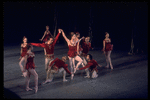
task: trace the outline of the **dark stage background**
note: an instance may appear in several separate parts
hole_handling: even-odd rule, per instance
[[[146,53],[147,51],[148,16],[148,7],[147,2],[31,2],[4,2],[4,13],[3,11],[4,16],[3,21],[4,19],[4,46],[9,45],[20,45],[22,41],[23,36],[26,36],[28,38],[28,42],[41,42],[38,40],[42,37],[45,30],[45,26],[49,24],[51,33],[54,34],[55,26],[57,26],[55,29],[62,28],[65,32],[68,37],[71,31],[77,32],[76,31],[80,32],[81,36],[86,36],[90,35],[89,32],[89,26],[92,30],[92,43],[93,47],[97,47],[102,48],[102,42],[104,38],[106,30],[109,34],[110,32],[110,37],[114,45],[114,49],[121,50],[129,51],[131,47],[132,32],[134,33],[133,38],[135,48],[143,49]],[[59,43],[66,43],[62,36],[59,37]],[[57,18],[57,25],[56,25],[56,20]]]

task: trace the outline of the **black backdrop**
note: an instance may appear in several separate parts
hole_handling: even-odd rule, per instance
[[[22,41],[22,37],[25,36],[28,38],[28,42],[41,42],[38,40],[42,37],[45,30],[45,26],[48,25],[50,26],[50,30],[53,35],[54,31],[55,25],[54,19],[56,14],[57,22],[57,29],[62,28],[65,32],[68,37],[70,31],[76,31],[80,32],[81,36],[89,36],[89,22],[91,22],[91,25],[93,36],[92,42],[93,46],[102,48],[102,42],[104,38],[106,30],[109,34],[110,32],[110,37],[114,45],[114,49],[130,51],[131,44],[132,30],[135,33],[133,34],[135,47],[140,48],[147,50],[148,16],[148,7],[147,2],[31,2],[27,2],[4,2],[4,13],[3,11],[4,17],[3,16],[4,26],[4,45],[14,45],[12,44],[19,45]],[[59,37],[59,43],[65,43],[65,42],[62,36]]]

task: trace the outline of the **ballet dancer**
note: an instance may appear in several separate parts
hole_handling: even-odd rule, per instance
[[[75,72],[75,68],[79,66],[83,61],[79,56],[76,55],[80,53],[78,51],[79,47],[79,43],[78,42],[82,40],[81,39],[83,39],[82,37],[79,41],[74,40],[76,39],[76,35],[74,33],[71,37],[71,40],[68,39],[65,34],[63,30],[61,30],[62,32],[62,34],[68,45],[69,49],[68,54],[69,62],[71,70],[71,74],[72,72],[73,74],[73,68]],[[73,79],[74,75],[74,74],[71,75],[71,81]],[[76,66],[75,65],[75,60],[79,61],[78,62]],[[78,45],[76,44],[78,43]]]
[[[43,43],[47,42],[47,41],[49,37],[53,38],[53,36],[49,30],[49,26],[47,24],[46,28],[46,32],[45,30],[43,37],[40,39],[38,40],[43,41]],[[44,53],[46,56],[46,51],[44,47]]]
[[[48,80],[47,82],[51,82],[53,79],[53,75],[59,73],[61,73],[62,71],[63,75],[63,82],[64,82],[68,81],[66,79],[66,72],[71,75],[72,74],[74,73],[71,73],[68,69],[68,64],[65,64],[66,60],[67,60],[67,56],[63,56],[62,59],[55,58],[55,60],[53,60],[50,64],[48,68],[48,75],[47,73],[48,77],[47,81]]]
[[[87,65],[84,67],[80,68],[76,68],[76,70],[80,70],[87,69],[88,67],[88,69],[91,73],[92,74],[91,78],[97,78],[98,76],[97,71],[98,73],[97,66],[102,67],[101,65],[96,62],[93,58],[91,54],[87,54],[86,58],[88,61]],[[87,74],[86,78],[90,78],[90,74],[88,72],[88,76]]]
[[[29,43],[34,46],[41,47],[45,48],[46,52],[45,61],[45,69],[47,74],[47,71],[49,63],[53,61],[54,59],[54,47],[61,33],[60,29],[58,29],[58,33],[59,32],[53,41],[53,38],[48,38],[48,41],[45,43]],[[47,78],[46,77],[46,79],[47,79]],[[46,82],[46,81],[45,80],[45,82]]]
[[[33,47],[30,45],[28,45],[27,48],[27,52],[25,56],[25,62],[24,69],[24,73],[26,70],[27,74],[25,81],[26,87],[26,91],[33,90],[30,88],[29,87],[30,77],[31,73],[34,77],[35,84],[35,88],[34,89],[35,89],[35,93],[37,93],[38,89],[38,75],[35,70],[35,66],[36,67],[34,63],[34,56],[35,56],[33,52],[30,50],[33,50]]]
[[[28,45],[27,40],[27,39],[24,35],[23,39],[23,43],[21,45],[21,52],[20,50],[21,55],[19,59],[20,60],[19,63],[20,68],[22,72],[22,76],[24,76],[24,78],[26,74],[27,73],[23,72],[23,67],[22,63],[25,62],[25,56],[27,52],[27,47]]]
[[[46,32],[45,30],[44,34],[41,39],[38,40],[43,41],[43,43],[47,42],[48,38],[49,37],[53,38],[53,36],[50,32],[49,30],[49,26],[47,24],[46,28]]]
[[[105,34],[105,39],[103,41],[103,47],[102,51],[104,52],[106,58],[106,62],[107,64],[105,68],[109,68],[109,63],[112,70],[113,68],[113,66],[112,65],[110,56],[113,48],[113,45],[111,43],[111,39],[109,37],[109,33],[107,32],[105,32],[106,36]]]
[[[90,37],[87,37],[81,41],[81,44],[83,49],[81,55],[81,57],[83,60],[84,65],[87,65],[86,57],[90,49],[94,50],[93,49],[91,46],[91,43],[88,41],[90,41]],[[85,78],[90,76],[88,76],[89,74],[89,70],[87,69],[89,68],[85,69],[87,77],[86,75]]]

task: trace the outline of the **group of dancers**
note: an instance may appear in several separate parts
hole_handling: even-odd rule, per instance
[[[75,32],[71,32],[71,39],[68,39],[62,29],[58,29],[58,33],[56,37],[54,38],[52,34],[51,34],[49,30],[49,26],[46,26],[46,32],[45,30],[43,37],[39,40],[44,42],[42,43],[27,43],[27,37],[24,36],[23,38],[23,42],[21,45],[21,55],[19,65],[23,74],[21,75],[25,77],[26,91],[32,90],[33,89],[29,88],[30,77],[31,73],[34,77],[35,85],[35,93],[37,93],[38,89],[38,75],[35,69],[34,59],[35,55],[32,51],[33,50],[33,46],[41,47],[44,48],[45,60],[46,80],[41,84],[45,84],[52,81],[53,79],[53,75],[57,73],[63,73],[63,82],[67,81],[66,78],[66,72],[71,75],[71,80],[72,80],[77,70],[85,70],[86,74],[85,78],[97,78],[98,76],[97,72],[98,74],[97,66],[102,67],[100,64],[98,64],[96,60],[94,60],[91,54],[88,54],[89,50],[92,49],[90,41],[90,37],[84,37],[80,38],[80,34],[79,32],[73,33]],[[56,43],[61,33],[68,45],[69,50],[67,54],[67,56],[63,56],[61,59],[57,58],[54,59],[54,48]],[[107,32],[105,32],[105,38],[103,41],[103,47],[102,51],[104,52],[106,58],[106,62],[107,64],[105,68],[109,68],[109,64],[112,70],[113,68],[111,61],[110,55],[113,48],[113,45],[111,44],[111,40],[109,37],[109,33]],[[66,61],[69,60],[69,64],[70,70],[68,68],[68,64],[66,64]],[[75,60],[79,62],[75,65]],[[80,69],[79,66],[82,65],[82,66]],[[24,65],[22,64],[24,61]]]

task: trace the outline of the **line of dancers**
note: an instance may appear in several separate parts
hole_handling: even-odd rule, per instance
[[[85,78],[97,78],[98,76],[97,72],[98,74],[97,66],[102,67],[100,64],[98,64],[96,60],[94,60],[92,55],[88,53],[90,49],[94,49],[91,47],[90,38],[91,37],[84,37],[80,38],[80,34],[79,32],[73,33],[75,32],[71,32],[71,39],[68,39],[62,29],[58,29],[58,33],[56,37],[54,38],[51,34],[49,30],[49,26],[46,26],[46,31],[45,31],[43,36],[40,40],[44,42],[42,43],[27,43],[27,39],[24,35],[23,39],[23,43],[21,45],[21,53],[19,65],[22,72],[22,76],[24,76],[25,77],[26,91],[32,90],[33,89],[29,88],[30,77],[31,73],[34,77],[35,85],[35,93],[37,93],[38,89],[38,75],[35,69],[34,59],[35,55],[32,51],[33,50],[33,46],[41,47],[44,48],[45,60],[46,80],[41,84],[45,84],[49,82],[52,82],[53,78],[53,75],[57,73],[63,73],[63,82],[66,82],[66,72],[71,75],[71,80],[73,80],[74,74],[75,74],[77,70],[85,70],[86,74]],[[61,59],[57,58],[54,59],[54,48],[56,43],[61,33],[68,45],[69,50],[67,54],[67,56],[63,56]],[[113,69],[113,68],[110,57],[113,46],[111,43],[111,39],[109,37],[109,33],[107,32],[105,32],[105,38],[103,41],[103,47],[102,51],[104,52],[106,58],[106,62],[107,64],[105,68],[109,68],[109,64],[111,69]],[[70,70],[68,68],[68,64],[64,63],[68,60],[69,60],[69,64]],[[79,62],[75,65],[75,60]],[[82,65],[82,68],[79,68],[80,65]],[[24,65],[22,64],[24,61]]]

